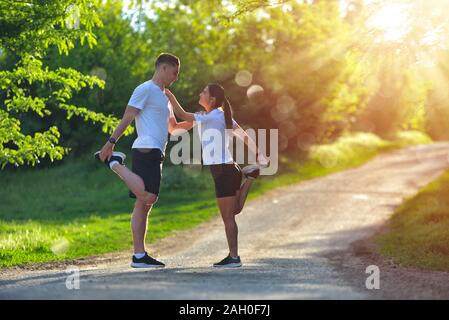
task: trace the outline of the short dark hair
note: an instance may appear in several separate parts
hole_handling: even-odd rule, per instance
[[[173,66],[179,66],[180,63],[179,58],[172,54],[168,53],[161,53],[157,58],[155,64],[156,69],[160,64],[167,63],[172,65]]]

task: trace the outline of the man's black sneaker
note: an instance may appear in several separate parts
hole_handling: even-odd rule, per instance
[[[132,260],[131,267],[136,268],[161,268],[165,267],[165,264],[151,257],[146,253],[145,252],[145,256],[141,258],[136,258],[133,254]]]
[[[232,268],[241,267],[242,265],[239,255],[237,258],[233,258],[229,255],[221,261],[212,265],[215,267],[228,267]]]
[[[260,167],[257,165],[249,165],[242,168],[242,172],[245,176],[246,178],[251,179],[256,179],[260,174]]]
[[[112,155],[110,158],[110,160],[105,159],[104,163],[110,168],[110,164],[112,161],[116,161],[120,164],[123,165],[126,158],[126,156],[124,153],[120,152],[113,151]],[[95,158],[101,161],[99,156],[101,151],[98,151],[94,153]]]

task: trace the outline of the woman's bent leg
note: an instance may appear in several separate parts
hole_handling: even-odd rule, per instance
[[[242,210],[246,201],[247,197],[253,181],[255,180],[253,179],[246,179],[239,190],[237,192],[237,196],[236,207],[234,212],[234,216],[235,215],[239,214]]]

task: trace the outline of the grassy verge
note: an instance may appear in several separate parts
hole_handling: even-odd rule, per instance
[[[398,209],[393,216],[390,222],[390,230],[385,234],[378,236],[376,239],[381,254],[390,257],[397,263],[404,266],[412,266],[422,268],[428,270],[449,271],[449,169],[437,179],[420,190],[417,194],[406,201]]]
[[[126,187],[111,171],[97,165],[88,157],[53,168],[12,173],[6,172],[1,174],[0,205],[0,267],[56,260],[68,259],[128,249],[132,247],[130,228],[130,214],[134,201],[128,198]],[[263,177],[255,182],[249,197],[254,198],[272,189],[357,166],[365,162],[380,153],[412,144],[430,142],[428,138],[418,133],[405,132],[400,134],[395,141],[385,141],[372,134],[356,134],[343,137],[333,144],[313,147],[308,160],[301,163],[292,160],[295,158],[280,158],[280,172],[274,177]],[[189,229],[218,215],[215,203],[213,184],[209,172],[195,166],[165,166],[160,197],[151,214],[147,242],[151,243],[178,230]]]

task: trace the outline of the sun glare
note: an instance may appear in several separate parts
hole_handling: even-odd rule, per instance
[[[409,27],[408,22],[406,9],[404,5],[396,4],[392,4],[390,5],[386,5],[373,14],[371,18],[368,22],[368,26],[372,28],[377,29],[383,32],[383,41],[398,41],[402,39],[407,33]]]

